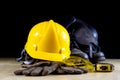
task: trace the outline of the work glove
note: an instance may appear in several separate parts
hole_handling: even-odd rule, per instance
[[[43,76],[51,74],[81,74],[89,72],[88,71],[88,69],[80,68],[76,68],[69,66],[65,66],[65,64],[60,62],[48,61],[41,61],[37,62],[33,64],[22,64],[22,68],[24,68],[19,70],[14,71],[14,74],[19,75],[34,76]]]
[[[15,71],[14,72],[15,75],[19,75],[34,76],[43,76],[51,74],[81,74],[88,73],[89,69],[85,67],[90,67],[88,66],[84,67],[86,62],[82,62],[81,58],[82,60],[82,58],[79,57],[79,58],[72,56],[68,59],[61,62],[51,61],[43,60],[35,59],[31,58],[28,54],[26,54],[24,59],[20,58],[23,60],[26,60],[21,64],[21,68],[23,69],[19,69]]]
[[[51,73],[57,69],[59,65],[60,64],[56,62],[44,61],[41,61],[37,62],[33,64],[22,64],[22,68],[23,68],[25,69],[17,70],[14,72],[16,75],[28,75],[26,76],[30,75],[28,76],[34,76],[43,75],[41,76],[46,75],[47,75]]]
[[[76,55],[72,56],[74,55],[69,56],[71,57],[60,62],[55,61],[51,61],[45,60],[35,59],[28,55],[27,52],[23,49],[21,53],[21,57],[16,59],[19,63],[19,61],[23,61],[21,65],[21,69],[15,70],[14,73],[15,75],[19,75],[34,76],[45,76],[51,74],[82,74],[90,72],[93,72],[94,70],[94,65],[89,61],[83,58]]]

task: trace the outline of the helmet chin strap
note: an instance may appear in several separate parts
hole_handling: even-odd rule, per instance
[[[24,59],[25,55],[25,49],[22,49],[20,57],[16,59],[18,62]]]
[[[69,20],[65,26],[66,26],[66,29],[68,29],[70,25],[77,21],[75,17],[73,15]]]
[[[93,58],[93,53],[96,53],[100,51],[100,47],[99,46],[94,44],[94,43],[91,42],[89,45],[89,54],[90,58]]]
[[[89,47],[89,54],[90,58],[93,58],[93,53],[92,44],[90,44]]]

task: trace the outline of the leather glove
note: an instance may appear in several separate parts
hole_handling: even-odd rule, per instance
[[[74,67],[74,66],[79,64],[79,66],[81,65],[81,61],[83,60],[79,59],[75,58],[77,57],[73,58],[75,57],[70,57],[69,59],[64,61],[65,62],[60,62],[50,61],[44,60],[34,59],[31,57],[26,53],[24,53],[24,56],[22,56],[16,60],[18,61],[22,60],[23,62],[21,65],[22,69],[21,69],[14,71],[15,76],[16,75],[20,75],[33,76],[43,76],[51,74],[80,74],[87,73],[88,71],[88,69],[86,68]]]
[[[14,71],[15,76],[16,75],[20,75],[33,76],[43,76],[51,74],[83,74],[88,72],[88,70],[84,68],[77,68],[68,66],[64,66],[66,65],[60,62],[48,61],[40,61],[38,62],[37,62],[33,64],[22,64],[22,68],[25,68],[23,69],[22,69]]]
[[[53,73],[62,74],[83,74],[88,72],[88,70],[84,68],[80,68],[68,67],[62,66],[58,68],[57,68],[55,72]]]
[[[41,76],[47,75],[51,73],[56,70],[56,69],[59,65],[59,63],[55,62],[45,61],[41,61],[33,64],[22,64],[22,67],[25,69],[17,70],[14,72],[16,75],[23,75],[30,76],[34,76],[43,75]]]

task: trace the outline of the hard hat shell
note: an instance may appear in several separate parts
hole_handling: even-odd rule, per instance
[[[54,20],[50,20],[48,21],[44,21],[39,23],[32,27],[32,28],[29,33],[26,44],[25,45],[25,49],[26,51],[32,58],[39,59],[54,61],[63,61],[64,59],[68,59],[70,56],[70,39],[69,34],[65,28],[61,25],[59,23],[52,21]]]

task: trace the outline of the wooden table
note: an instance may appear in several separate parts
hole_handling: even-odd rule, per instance
[[[21,67],[21,62],[17,62],[15,59],[17,58],[0,58],[0,80],[120,80],[120,59],[107,59],[105,62],[113,64],[115,66],[115,70],[112,72],[98,72],[90,73],[75,75],[55,75],[39,76],[29,76],[19,75],[19,76],[14,74],[13,72]]]

